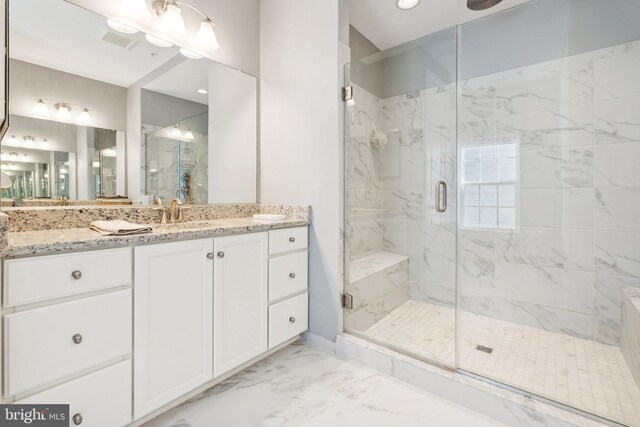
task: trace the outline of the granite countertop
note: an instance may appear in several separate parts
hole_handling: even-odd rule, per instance
[[[264,231],[275,229],[310,225],[310,219],[293,218],[275,222],[259,221],[249,217],[182,222],[182,223],[161,225],[155,224],[151,233],[125,236],[103,236],[88,228],[72,228],[49,230],[25,231],[9,231],[7,235],[8,239],[7,246],[0,250],[0,257],[12,257],[45,254],[86,249],[110,248],[185,239],[205,238],[210,237]]]

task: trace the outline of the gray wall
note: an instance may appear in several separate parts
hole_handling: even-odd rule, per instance
[[[142,98],[142,124],[164,127],[175,124],[179,121],[204,113],[208,111],[208,106],[206,105],[143,89],[141,94]]]
[[[339,94],[343,75],[339,62],[340,13],[338,1],[314,0],[261,0],[261,65],[260,103],[261,107],[260,178],[261,202],[312,205],[313,221],[309,231],[309,330],[334,341],[339,330],[342,312],[339,302],[342,287],[341,266],[342,186],[342,153],[340,116],[342,112]]]
[[[118,130],[126,129],[127,112],[126,105],[126,89],[121,87],[67,73],[17,60],[11,59],[10,64],[10,113],[22,116],[34,116],[34,108],[36,100],[40,98],[48,98],[85,106],[90,110],[93,127]],[[77,116],[79,107],[72,105],[72,113]],[[51,101],[49,104],[50,114],[54,114]]]

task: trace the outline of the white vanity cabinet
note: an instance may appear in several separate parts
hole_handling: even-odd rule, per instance
[[[212,315],[213,301],[213,238],[183,241],[136,247],[134,259],[134,419],[140,418],[205,383],[213,378],[213,357],[212,353],[213,335]]]
[[[306,226],[226,236],[145,244],[129,247],[2,259],[2,403],[69,403],[71,425],[104,426],[140,425],[172,406],[202,391],[290,342],[308,328],[308,232]]]
[[[71,425],[82,425],[102,427],[128,425],[132,419],[131,355],[132,351],[132,248],[113,249],[39,256],[3,260],[3,305],[2,309],[3,331],[3,380],[2,402],[24,404],[70,404]]]
[[[269,349],[274,348],[308,329],[308,230],[307,226],[294,228],[269,231],[269,303]]]
[[[214,376],[218,377],[267,351],[268,313],[268,232],[215,238],[214,296]]]

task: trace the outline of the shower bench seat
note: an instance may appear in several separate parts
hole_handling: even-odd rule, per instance
[[[640,288],[622,288],[623,298],[622,297],[621,341],[621,350],[633,375],[636,382],[640,385]]]
[[[353,307],[345,312],[345,323],[349,328],[359,332],[363,332],[401,305],[409,300],[410,290],[409,282],[410,272],[409,256],[380,251],[349,262],[349,284],[346,292],[353,297]]]

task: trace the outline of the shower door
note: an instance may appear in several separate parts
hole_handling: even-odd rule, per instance
[[[353,47],[351,62],[345,71],[346,83],[352,96],[345,104],[345,233],[345,293],[347,297],[344,322],[346,331],[420,359],[455,369],[456,198],[456,30],[451,28],[382,52],[361,54]]]
[[[459,31],[459,196],[460,205],[458,255],[458,369],[627,425],[640,425],[640,372],[638,348],[624,344],[628,335],[637,337],[638,325],[622,314],[626,303],[625,291],[640,287],[640,90],[640,2],[633,0],[539,0],[460,26]]]

